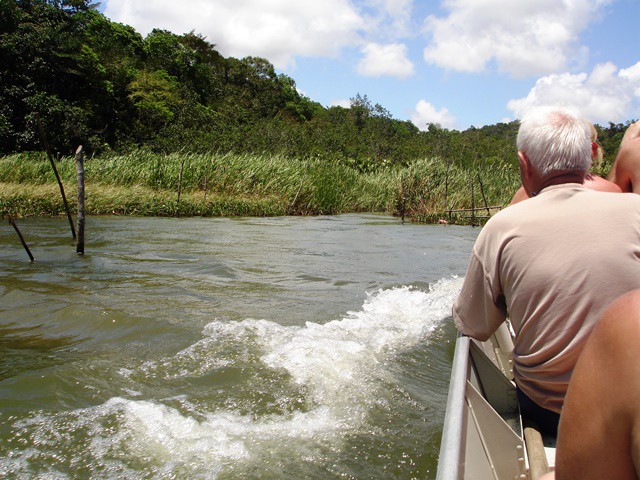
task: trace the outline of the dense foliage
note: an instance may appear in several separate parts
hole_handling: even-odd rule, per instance
[[[456,132],[430,123],[423,132],[410,122],[395,119],[382,105],[372,104],[366,95],[354,94],[349,108],[325,107],[298,93],[293,78],[277,73],[269,60],[253,57],[225,58],[202,36],[193,32],[178,35],[162,30],[154,30],[144,38],[131,27],[110,21],[97,10],[91,0],[1,0],[0,5],[0,154],[43,150],[34,118],[37,111],[54,152],[69,156],[81,143],[89,154],[107,158],[143,152],[134,157],[148,173],[153,171],[156,159],[143,153],[166,155],[175,153],[206,154],[210,158],[237,158],[248,155],[255,159],[278,158],[294,162],[327,163],[326,175],[341,175],[350,178],[341,168],[349,168],[359,174],[384,173],[394,192],[395,212],[424,212],[445,206],[444,194],[451,196],[454,189],[463,189],[467,199],[471,182],[484,182],[487,191],[506,189],[487,203],[506,203],[518,181],[515,140],[518,126],[516,121]],[[626,125],[597,126],[606,154],[600,173],[608,172]],[[339,212],[344,208],[292,209],[286,194],[285,210],[297,213]],[[445,205],[450,208],[470,206],[466,200]],[[448,171],[459,180],[447,186]],[[4,178],[4,182],[20,182],[15,178]]]
[[[154,30],[144,38],[131,27],[113,22],[97,11],[91,0],[3,0],[0,4],[0,154],[41,148],[33,120],[33,112],[39,111],[52,145],[57,152],[70,153],[81,143],[88,149],[100,152],[105,150],[126,151],[143,146],[157,152],[191,151],[200,152],[279,153],[289,157],[318,157],[344,161],[365,170],[389,163],[402,163],[426,156],[447,157],[460,164],[473,164],[477,161],[514,161],[515,122],[460,132],[444,130],[433,124],[423,133],[412,122],[393,119],[384,107],[372,104],[365,95],[355,94],[350,108],[334,107],[326,108],[299,93],[292,78],[278,73],[267,59],[252,57],[240,59],[225,58],[202,36],[194,32],[178,35],[162,30]],[[625,126],[612,124],[607,135],[614,136]]]

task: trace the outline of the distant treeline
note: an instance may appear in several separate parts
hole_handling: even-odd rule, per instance
[[[327,108],[300,94],[292,78],[275,72],[273,65],[263,57],[225,58],[203,36],[194,32],[178,35],[157,28],[144,38],[129,26],[109,21],[90,0],[1,0],[0,5],[0,155],[41,149],[33,114],[38,111],[54,152],[67,156],[81,143],[90,154],[124,154],[142,149],[162,155],[176,152],[269,155],[337,162],[365,173],[395,166],[405,167],[417,159],[430,158],[468,170],[480,164],[515,166],[517,121],[459,131],[443,129],[432,123],[424,132],[408,121],[395,120],[382,105],[373,105],[365,94],[354,94],[350,108],[336,107]],[[626,125],[611,124],[598,128],[606,154],[603,169],[608,169]]]

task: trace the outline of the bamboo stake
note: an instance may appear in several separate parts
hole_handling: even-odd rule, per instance
[[[487,211],[487,215],[490,215],[489,207],[487,205],[487,201],[484,192],[483,184],[480,177],[479,173],[477,173],[477,177],[480,185],[481,194],[484,202],[485,207]]]
[[[475,209],[474,194],[474,186],[473,177],[471,180],[471,193],[472,213],[472,227],[476,226],[475,225],[475,213],[476,207]]]
[[[183,158],[181,165],[179,176],[178,191],[177,198],[176,215],[178,214],[181,194],[181,186],[183,177],[183,173],[184,165],[186,158]]]
[[[406,199],[406,197],[404,185],[404,178],[401,178],[400,184],[401,204],[401,218],[403,224],[405,221]]]
[[[38,112],[34,112],[37,123],[41,141],[46,151],[49,160],[57,180],[71,230],[73,239],[76,239],[76,233],[73,221],[65,193],[63,185],[54,162],[50,147],[47,141],[45,133]]]
[[[35,261],[35,259],[31,252],[22,235],[18,227],[15,222],[11,216],[8,216],[8,218],[10,225],[12,225],[18,235],[19,239],[20,239],[21,243],[29,257],[31,262]]]
[[[78,218],[77,222],[78,230],[78,238],[76,252],[81,255],[84,254],[84,238],[85,216],[85,192],[84,159],[82,151],[82,146],[79,146],[75,153],[78,187]]]
[[[447,165],[445,179],[445,185],[444,206],[444,210],[446,213],[447,209],[448,191],[448,180],[449,176],[450,160],[448,156],[447,159]]]

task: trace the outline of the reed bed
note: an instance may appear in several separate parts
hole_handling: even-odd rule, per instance
[[[276,155],[196,154],[180,153],[159,156],[142,150],[126,155],[109,155],[85,160],[85,174],[87,189],[86,214],[116,214],[158,216],[192,215],[213,216],[263,216],[331,214],[353,212],[389,212],[420,221],[431,221],[446,209],[470,208],[471,202],[470,181],[475,178],[476,207],[483,204],[476,176],[482,179],[487,203],[495,205],[506,204],[519,184],[517,170],[496,164],[482,165],[472,171],[452,164],[447,172],[446,161],[439,159],[419,159],[403,167],[382,168],[375,172],[363,173],[343,164],[319,159],[291,159]],[[8,156],[0,159],[0,209],[14,216],[39,215],[60,215],[63,210],[53,173],[44,154],[35,152]],[[57,167],[71,199],[75,194],[76,174],[74,161],[71,157],[59,159]],[[448,177],[447,204],[445,209],[445,184]]]
[[[490,209],[491,214],[508,205],[513,195],[521,185],[517,165],[505,165],[501,163],[480,163],[472,168],[463,168],[452,163],[448,168],[446,161],[431,158],[415,161],[399,172],[398,188],[396,192],[396,211],[403,212],[413,220],[428,223],[436,223],[442,219],[458,224],[467,224],[472,222],[472,212],[455,212],[455,210],[469,209],[474,207],[480,210],[475,213],[477,223],[481,223],[487,219],[479,218],[488,214],[485,207],[499,207]]]

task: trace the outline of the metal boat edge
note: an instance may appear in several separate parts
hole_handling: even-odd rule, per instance
[[[504,480],[509,479],[536,480],[553,467],[555,456],[555,439],[543,437],[534,425],[520,414],[513,377],[512,360],[513,343],[508,326],[506,322],[487,342],[479,342],[463,335],[458,335],[454,354],[437,473],[437,480]]]

